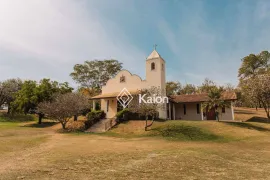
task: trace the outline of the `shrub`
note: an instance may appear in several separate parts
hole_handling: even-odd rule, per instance
[[[129,116],[131,113],[128,109],[124,109],[122,110],[118,112],[117,111],[116,117],[118,122],[126,120],[130,119],[129,118]]]
[[[100,110],[98,111],[92,111],[87,114],[87,121],[85,121],[85,128],[87,129],[100,120],[104,118],[105,118],[105,114],[104,111]]]
[[[7,121],[14,122],[19,122],[32,121],[36,120],[36,117],[33,115],[16,114],[10,114],[4,113],[0,113],[0,121],[5,122],[9,122]]]
[[[83,109],[81,112],[81,115],[85,116],[90,112],[91,112],[90,108],[85,108],[87,109]]]
[[[71,121],[67,123],[67,127],[66,128],[68,132],[73,132],[84,131],[85,129],[85,125],[83,121]]]

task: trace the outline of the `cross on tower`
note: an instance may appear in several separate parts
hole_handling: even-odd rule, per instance
[[[154,50],[156,50],[157,44],[154,44]]]

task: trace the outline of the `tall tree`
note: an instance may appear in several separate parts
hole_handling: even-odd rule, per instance
[[[35,81],[29,80],[24,82],[22,85],[21,89],[17,92],[16,92],[14,97],[15,99],[11,104],[13,113],[14,112],[22,112],[26,114],[28,113],[30,109],[36,109],[38,103],[46,101],[52,101],[54,97],[53,95],[56,93],[62,94],[70,92],[72,92],[73,88],[69,87],[68,83],[59,83],[56,81],[50,81],[50,79],[43,79],[38,83]],[[43,113],[41,112],[37,112],[39,116],[39,124],[41,124]]]
[[[259,103],[264,109],[269,123],[270,121],[270,73],[265,73],[267,74],[262,74],[252,78],[246,80],[242,82],[242,91],[243,93],[246,97],[250,97],[250,101],[255,104]]]
[[[197,89],[195,85],[191,84],[187,84],[183,86],[179,93],[180,94],[192,94],[196,93]]]
[[[174,95],[178,94],[181,89],[181,85],[180,82],[176,81],[177,82],[171,81],[170,81],[166,83],[166,91],[167,95]]]
[[[238,75],[240,78],[238,87],[240,91],[239,94],[241,94],[240,98],[238,99],[237,104],[238,104],[249,107],[257,107],[255,108],[262,106],[260,102],[244,93],[241,91],[244,91],[243,86],[247,83],[246,81],[250,82],[249,79],[254,78],[258,76],[266,73],[270,73],[270,53],[267,51],[262,51],[262,52],[256,55],[252,54],[243,58],[242,61],[241,67],[239,68]]]
[[[101,60],[85,61],[84,64],[76,64],[73,69],[73,71],[70,75],[76,83],[80,84],[81,87],[83,87],[91,89],[96,89],[101,90],[101,87],[106,84],[106,83],[109,79],[113,77],[122,69],[122,65],[123,64],[116,60],[111,59],[113,60]]]
[[[270,53],[267,51],[262,51],[259,55],[251,54],[243,58],[242,61],[241,67],[239,68],[238,75],[240,78],[244,79],[256,76],[258,74],[265,73],[263,72],[269,71],[270,63]]]
[[[217,86],[216,83],[208,78],[205,78],[205,79],[201,86],[198,87],[198,91],[201,93],[209,93],[213,87],[214,88]]]
[[[19,79],[8,79],[8,80],[1,82],[0,83],[0,106],[4,104],[5,102],[8,106],[8,114],[10,111],[10,104],[14,99],[14,94],[18,91],[19,91],[22,85],[22,81]]]
[[[12,112],[22,112],[26,114],[28,113],[31,108],[34,108],[38,101],[38,97],[35,91],[36,91],[37,84],[36,81],[28,80],[29,81],[24,81],[20,90],[16,93],[15,94],[15,99],[11,104],[12,108]]]

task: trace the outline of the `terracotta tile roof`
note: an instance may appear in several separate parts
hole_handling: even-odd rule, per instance
[[[209,100],[208,94],[207,93],[204,93],[200,94],[196,94],[182,95],[178,95],[170,96],[170,100],[177,103],[192,102],[204,102]],[[224,92],[222,95],[222,99],[225,100],[236,100],[237,98],[236,99],[236,94],[233,92]]]
[[[109,98],[113,98],[118,96],[120,92],[115,92],[111,93],[106,93],[95,96],[90,98],[91,99],[98,99]],[[131,90],[128,92],[132,95],[135,95],[140,93],[140,91],[138,90]]]

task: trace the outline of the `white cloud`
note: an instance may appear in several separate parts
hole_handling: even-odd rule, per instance
[[[139,49],[131,45],[125,36],[125,33],[120,30],[117,25],[102,18],[95,2],[85,1],[59,0],[44,0],[40,1],[32,0],[0,0],[0,49],[2,53],[0,55],[0,65],[2,70],[5,65],[5,71],[1,73],[0,79],[4,79],[11,76],[16,76],[24,78],[39,79],[45,76],[53,75],[52,78],[63,81],[64,80],[70,81],[69,74],[72,70],[73,65],[77,63],[81,63],[85,60],[108,58],[114,58],[123,62],[125,67],[135,71],[134,65],[143,65],[146,54]],[[133,73],[143,74],[144,69],[138,70]],[[8,69],[12,69],[11,73]]]

